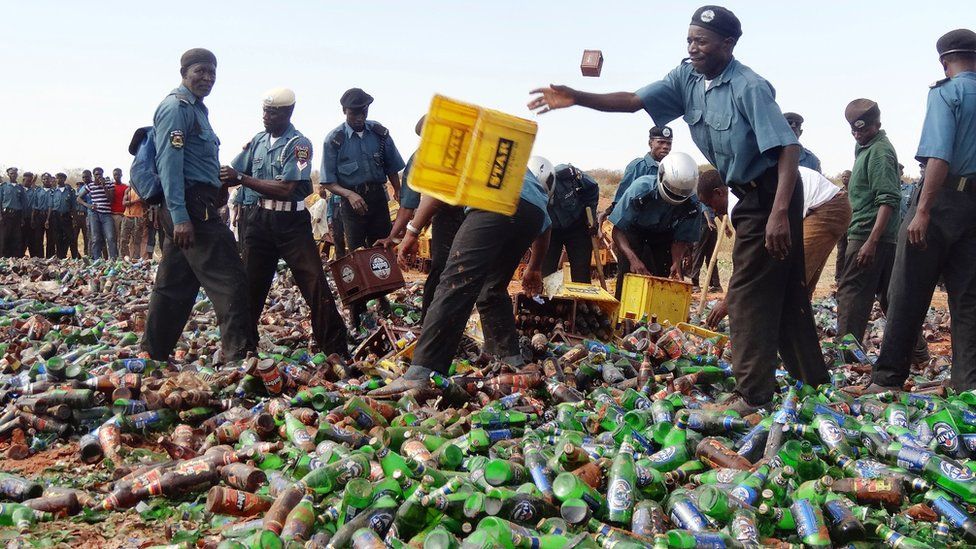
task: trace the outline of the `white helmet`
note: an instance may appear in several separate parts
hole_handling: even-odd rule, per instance
[[[658,169],[658,180],[661,197],[666,201],[675,205],[685,202],[697,189],[699,173],[697,163],[687,154],[679,152],[670,152],[660,163]]]
[[[539,156],[532,156],[528,162],[528,169],[533,174],[550,196],[552,195],[555,177],[553,164],[546,158]]]

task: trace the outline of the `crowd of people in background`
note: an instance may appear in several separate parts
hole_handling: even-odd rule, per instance
[[[81,181],[69,182],[67,174],[60,172],[53,175],[47,172],[38,175],[29,171],[20,174],[18,167],[11,167],[6,170],[7,180],[0,183],[0,253],[3,257],[126,258],[132,260],[151,259],[158,243],[165,235],[159,230],[158,207],[145,204],[133,188],[123,182],[122,169],[114,168],[111,180],[107,179],[101,166],[82,171]]]

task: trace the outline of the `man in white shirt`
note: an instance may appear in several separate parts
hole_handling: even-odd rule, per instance
[[[799,170],[804,193],[803,230],[805,277],[806,285],[809,295],[813,294],[830,253],[849,227],[852,213],[846,190],[838,187],[818,172],[801,166]],[[716,213],[725,212],[731,213],[738,200],[728,189],[717,173],[713,174],[708,171],[700,176],[698,192],[700,201],[713,209]],[[714,326],[727,315],[724,301],[715,306],[707,321],[709,325]]]

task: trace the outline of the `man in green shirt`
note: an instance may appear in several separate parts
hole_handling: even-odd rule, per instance
[[[848,188],[853,214],[847,235],[848,244],[837,294],[838,312],[838,335],[854,334],[858,341],[862,341],[876,295],[883,310],[887,308],[887,290],[894,259],[897,230],[899,222],[900,182],[897,157],[894,148],[881,128],[880,110],[876,102],[866,99],[856,99],[847,106],[845,115],[856,141],[855,160]]]

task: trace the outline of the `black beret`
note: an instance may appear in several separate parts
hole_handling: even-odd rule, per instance
[[[784,113],[784,116],[788,122],[788,123],[793,124],[793,123],[802,124],[804,123],[804,118],[797,113],[792,112]]]
[[[880,110],[877,103],[868,99],[861,98],[853,100],[849,103],[845,110],[845,117],[852,128],[858,129],[863,127],[867,124],[871,124],[880,120]]]
[[[673,132],[671,128],[666,126],[655,126],[650,129],[649,134],[650,139],[666,139],[670,140],[673,139]]]
[[[185,52],[181,57],[181,70],[198,63],[209,63],[216,66],[217,63],[215,55],[209,50],[202,48],[194,48]]]
[[[699,8],[694,13],[690,24],[711,30],[724,37],[732,37],[738,39],[742,34],[741,22],[731,11],[724,7],[712,5],[707,5]]]
[[[976,53],[976,33],[968,29],[957,29],[944,34],[937,42],[936,48],[940,58],[945,55],[953,53]]]
[[[374,98],[360,88],[352,88],[343,93],[340,99],[340,103],[343,108],[354,109],[360,109],[368,106],[373,102]]]

